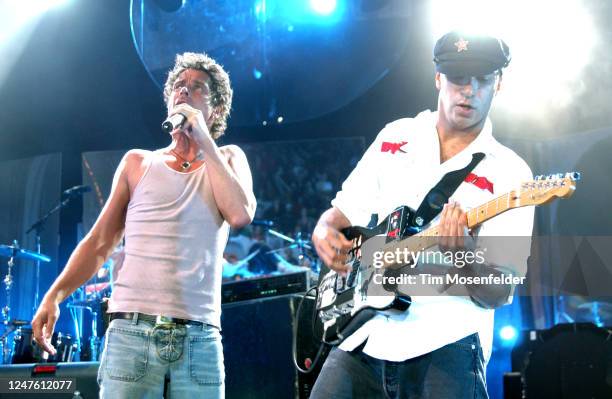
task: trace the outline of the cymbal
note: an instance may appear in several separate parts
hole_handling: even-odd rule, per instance
[[[8,325],[18,327],[24,326],[30,324],[30,322],[26,320],[21,320],[15,319],[17,320],[11,320],[7,322],[2,322],[3,325],[8,326]]]
[[[13,257],[19,259],[31,260],[45,262],[50,262],[51,260],[48,256],[16,247],[14,246],[4,245],[0,244],[0,257],[6,257],[8,258]]]

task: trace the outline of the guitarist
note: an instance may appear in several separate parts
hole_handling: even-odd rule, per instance
[[[503,69],[510,61],[509,48],[503,41],[493,37],[466,35],[451,31],[440,38],[434,47],[435,83],[438,93],[438,108],[436,112],[425,111],[412,118],[405,118],[390,123],[381,131],[335,197],[330,208],[320,218],[313,234],[313,241],[319,255],[326,265],[340,274],[350,272],[346,262],[351,243],[340,231],[348,226],[366,226],[372,214],[388,215],[400,204],[417,209],[427,192],[448,172],[466,167],[475,152],[484,152],[485,157],[459,187],[431,225],[440,225],[439,249],[457,251],[474,247],[475,236],[531,236],[533,223],[533,207],[514,209],[484,223],[475,231],[468,231],[466,209],[477,206],[511,190],[521,182],[533,179],[530,167],[517,155],[492,137],[492,124],[488,116],[494,98],[501,86]],[[485,372],[492,346],[494,308],[509,302],[512,286],[488,284],[469,289],[469,297],[449,296],[412,296],[412,306],[405,312],[381,312],[330,352],[311,394],[311,398],[487,398]],[[516,276],[525,276],[527,252],[513,255],[514,263],[502,265]],[[483,271],[474,264],[460,269],[463,275],[480,275]],[[491,266],[501,264],[487,253],[486,263]],[[487,267],[487,275],[494,269]]]

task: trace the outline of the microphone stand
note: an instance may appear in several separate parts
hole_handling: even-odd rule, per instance
[[[68,205],[78,194],[70,194],[62,201],[38,220],[27,230],[25,234],[28,234],[34,230],[36,231],[36,249],[38,254],[42,254],[41,249],[41,234],[44,229],[44,226],[49,217]],[[40,285],[40,266],[41,260],[36,260],[36,280],[35,295],[33,309],[34,314],[37,311],[39,303]]]

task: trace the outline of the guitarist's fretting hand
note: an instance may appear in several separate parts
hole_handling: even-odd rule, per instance
[[[467,226],[467,217],[466,212],[462,210],[458,202],[452,201],[445,205],[441,215],[439,227],[439,246],[441,251],[457,251],[474,250],[476,246],[476,242],[474,238],[475,232],[470,233]],[[463,286],[454,286],[456,296],[458,292],[464,292],[471,297],[474,302],[485,308],[494,309],[507,303],[507,300],[511,292],[511,285],[507,284],[471,284]],[[453,270],[460,275],[468,277],[480,277],[492,274],[501,275],[501,272],[489,264],[467,263],[465,265]],[[452,286],[446,285],[443,291],[447,290]]]
[[[350,266],[346,265],[348,251],[352,248],[352,244],[339,230],[344,228],[350,226],[350,222],[340,210],[334,207],[329,209],[323,213],[316,226],[312,236],[313,243],[319,256],[326,266],[342,275],[346,275],[350,270]]]
[[[467,225],[467,215],[458,202],[454,201],[450,201],[449,203],[445,204],[440,216],[439,231],[440,235],[439,246],[442,251],[455,251],[475,248],[475,241],[473,236],[469,232]]]

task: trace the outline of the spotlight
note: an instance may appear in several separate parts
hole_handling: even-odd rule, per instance
[[[337,4],[336,0],[310,0],[310,6],[312,10],[321,15],[329,15],[335,11]]]
[[[512,326],[507,325],[507,326],[502,327],[499,331],[499,335],[502,340],[506,343],[513,343],[517,336],[517,332],[515,328]]]
[[[265,19],[266,13],[266,2],[265,0],[261,0],[256,2],[254,6],[254,10],[255,16],[259,19]]]
[[[267,23],[274,21],[288,27],[288,31],[292,31],[297,24],[302,25],[318,25],[322,26],[335,24],[341,20],[347,5],[345,0],[259,0],[255,0],[253,4],[253,13],[256,19],[261,23]]]
[[[0,65],[0,86],[4,83],[4,79],[10,72],[14,62],[24,50],[29,41],[30,35],[34,32],[36,27],[45,14],[52,9],[67,5],[71,0],[36,0],[6,1],[0,0],[0,57],[3,61]]]

